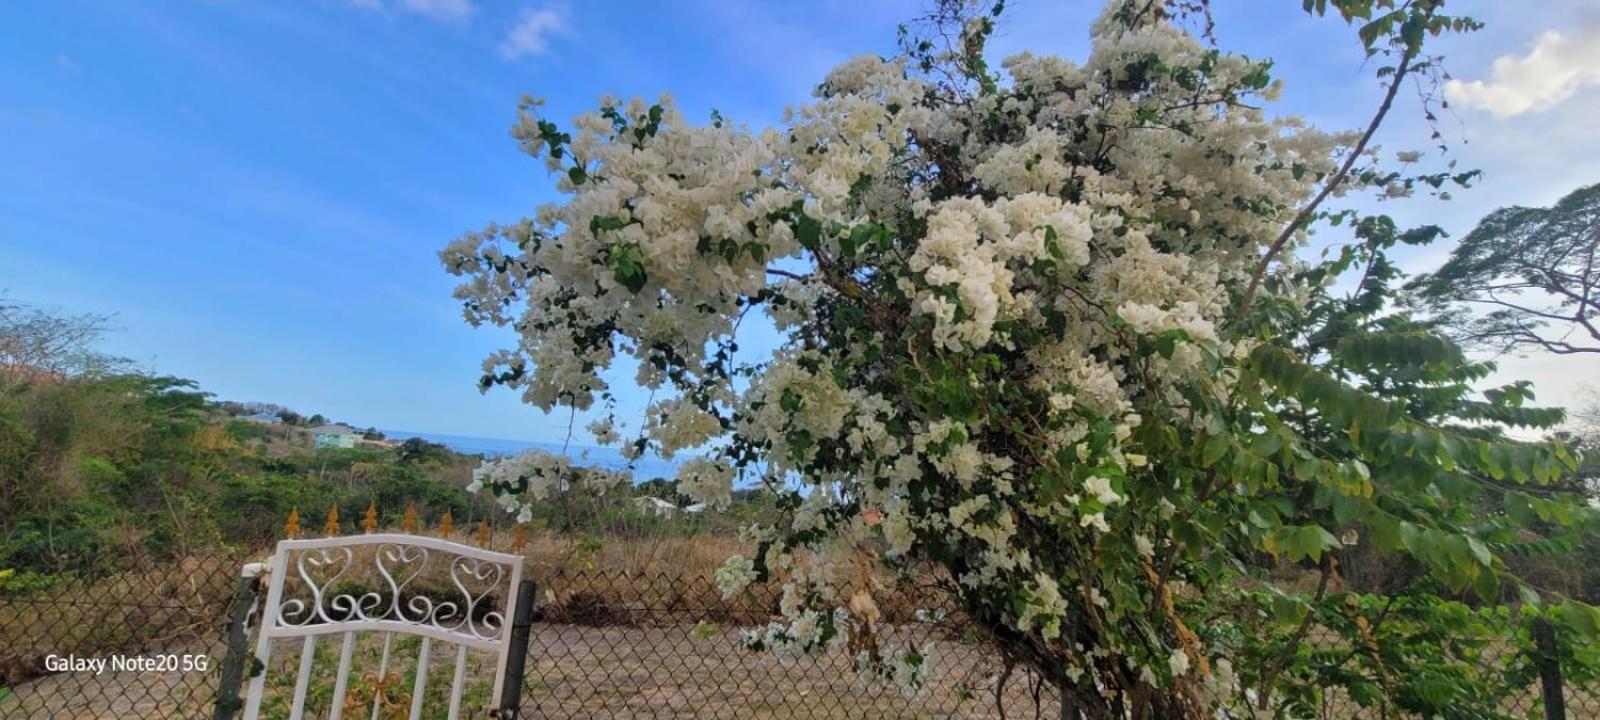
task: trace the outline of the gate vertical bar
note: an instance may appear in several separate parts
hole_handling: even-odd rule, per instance
[[[329,720],[341,720],[348,688],[348,682],[356,634],[352,632],[344,632],[340,657],[329,715]]]
[[[409,720],[420,720],[423,710],[432,654],[432,637],[423,636],[420,643],[410,710]]]
[[[460,720],[461,714],[461,706],[465,689],[465,675],[468,657],[468,647],[462,644],[457,650],[455,669],[452,681],[447,718],[451,720]]]
[[[519,586],[511,631],[511,639],[499,703],[498,717],[504,720],[511,720],[520,716],[520,704],[523,685],[526,659],[530,638],[534,604],[536,597],[536,583],[532,580],[521,580]]]
[[[376,677],[378,682],[382,683],[386,680],[393,638],[393,633],[385,632],[381,659]],[[384,689],[380,688],[373,693],[371,714],[369,720],[378,720],[385,694]]]
[[[1548,619],[1540,617],[1534,621],[1533,630],[1536,652],[1536,660],[1541,680],[1541,690],[1545,720],[1566,720],[1564,690],[1554,626]]]
[[[306,635],[302,644],[298,674],[294,691],[293,702],[289,716],[289,720],[301,720],[304,716],[304,710],[314,669],[314,659],[316,651],[316,635]]]
[[[266,680],[271,644],[270,628],[277,624],[283,588],[282,575],[287,569],[287,549],[281,541],[273,558],[263,571],[269,574],[269,588],[262,611],[254,657],[259,669],[251,679],[248,688],[243,720],[256,720],[259,716],[259,711]]]

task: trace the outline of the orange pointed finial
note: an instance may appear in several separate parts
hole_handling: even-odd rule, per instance
[[[297,506],[294,505],[284,527],[285,538],[294,539],[298,537],[300,533],[300,524]]]
[[[370,502],[365,514],[362,525],[364,532],[371,533],[375,531],[377,527],[377,513],[374,500]]]
[[[512,545],[512,549],[516,552],[521,552],[524,548],[526,537],[526,530],[525,525],[518,523],[516,527],[515,533]]]
[[[414,533],[417,528],[417,511],[414,503],[408,503],[402,519],[402,530],[407,533]]]
[[[339,518],[336,504],[330,507],[324,529],[324,534],[331,537],[338,534],[339,530]]]
[[[489,544],[490,534],[487,518],[485,518],[480,521],[477,534],[477,542],[480,547],[487,548]]]
[[[451,512],[448,508],[446,512],[441,519],[440,536],[447,539],[453,531],[453,517]]]

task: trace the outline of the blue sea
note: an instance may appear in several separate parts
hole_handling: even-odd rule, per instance
[[[563,454],[563,444],[556,443],[475,437],[400,430],[381,430],[389,440],[402,441],[414,437],[443,445],[459,453],[483,456],[487,458],[511,456],[530,449],[540,449],[556,454]],[[573,444],[564,451],[576,465],[601,467],[614,470],[626,467],[627,462],[615,448],[582,446]],[[669,479],[674,478],[679,460],[669,461],[652,454],[639,459],[635,464],[634,482],[644,482],[658,477]]]

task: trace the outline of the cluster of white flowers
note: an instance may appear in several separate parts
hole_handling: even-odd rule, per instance
[[[645,427],[664,457],[671,457],[680,450],[697,447],[723,431],[716,417],[694,403],[683,399],[674,399],[660,403],[651,408],[651,414]]]
[[[1088,207],[1064,204],[1060,198],[1033,191],[1013,198],[1000,198],[990,205],[978,198],[953,198],[937,204],[921,201],[913,210],[927,217],[928,234],[909,259],[908,268],[914,274],[901,280],[903,288],[914,295],[913,308],[934,319],[934,344],[958,352],[965,347],[983,347],[993,339],[993,329],[997,321],[1016,318],[1031,305],[1013,293],[1018,278],[1014,268],[1056,256],[1061,262],[1059,273],[1070,274],[1090,261],[1089,242],[1092,235]]]
[[[679,492],[697,502],[705,503],[715,508],[725,508],[731,501],[733,470],[728,465],[718,460],[702,457],[698,457],[685,462],[679,467],[677,477],[677,488]]]
[[[594,439],[596,443],[602,446],[611,446],[620,441],[621,436],[613,418],[609,416],[591,422],[586,428]]]
[[[1046,640],[1060,637],[1060,621],[1066,613],[1066,603],[1054,578],[1044,573],[1035,574],[1033,586],[1029,588],[1026,603],[1018,619],[1018,627],[1025,630],[1036,629]]]
[[[733,555],[715,571],[714,578],[715,582],[721,591],[724,599],[730,598],[742,591],[752,583],[756,578],[753,561],[745,558],[741,555]]]
[[[491,491],[498,504],[508,512],[516,513],[520,523],[531,519],[533,506],[558,494],[573,490],[595,493],[602,493],[627,484],[630,476],[626,471],[573,465],[569,457],[540,450],[528,450],[513,456],[486,460],[473,470],[472,479],[466,489],[470,492]]]
[[[551,160],[567,199],[521,224],[468,235],[440,253],[448,269],[469,279],[456,290],[470,321],[516,326],[520,343],[485,362],[486,381],[521,388],[532,405],[588,407],[610,387],[603,377],[619,354],[633,357],[641,387],[664,390],[645,413],[644,434],[659,452],[737,447],[758,459],[771,490],[789,495],[783,525],[765,530],[763,566],[789,574],[780,621],[746,636],[749,646],[809,648],[838,635],[825,586],[827,557],[874,546],[893,562],[929,549],[956,559],[963,588],[1000,595],[1014,627],[1055,642],[1070,612],[1062,587],[1091,600],[1081,611],[1109,613],[1099,576],[1071,565],[1110,543],[1143,560],[1167,545],[1176,482],[1158,482],[1139,435],[1148,418],[1200,431],[1209,419],[1190,399],[1228,396],[1235,373],[1228,365],[1252,346],[1222,336],[1231,296],[1350,137],[1317,132],[1242,103],[1203,99],[1262,71],[1261,63],[1219,53],[1165,21],[1124,28],[1108,8],[1086,63],[1022,54],[1002,63],[1010,80],[951,102],[948,90],[900,60],[860,57],[830,72],[813,101],[790,111],[784,129],[755,132],[728,122],[690,125],[665,97],[656,104],[608,100],[566,139],[527,105],[516,133],[528,149]],[[510,508],[565,486],[568,468],[548,456],[488,463],[479,473]],[[678,489],[698,501],[725,506],[736,470],[755,463],[731,451],[683,463]],[[789,339],[776,353],[735,370],[727,352],[740,319],[758,306]],[[752,580],[754,562],[738,556],[717,572],[717,583],[730,596]],[[925,655],[890,673],[914,686],[927,673]],[[617,438],[610,421],[589,428],[603,443]],[[1154,66],[1188,83],[1140,78]]]
[[[829,613],[808,609],[799,611],[785,623],[773,621],[763,628],[754,628],[743,631],[738,641],[741,646],[755,650],[773,650],[786,655],[799,655],[823,649],[842,646],[848,641],[847,614],[843,607]]]
[[[867,681],[883,681],[904,691],[913,693],[924,688],[935,665],[933,654],[935,647],[931,642],[892,653],[888,658],[875,660],[870,653],[863,651],[857,654],[854,661],[858,676]]]

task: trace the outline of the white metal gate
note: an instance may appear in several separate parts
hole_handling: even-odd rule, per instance
[[[469,648],[492,654],[495,670],[493,700],[499,701],[506,681],[512,634],[508,622],[521,584],[522,558],[439,539],[403,534],[373,534],[358,536],[280,541],[267,568],[268,586],[255,648],[256,671],[246,690],[243,718],[257,720],[266,692],[274,640],[303,638],[289,716],[293,720],[304,718],[318,641],[325,636],[337,644],[340,653],[328,713],[331,720],[390,717],[397,707],[406,710],[410,720],[421,717],[435,642],[456,647],[454,672],[448,692],[449,719],[461,718]],[[397,636],[420,637],[410,702],[391,704],[382,686],[391,680],[391,653]],[[382,653],[377,672],[364,675],[368,684],[378,684],[369,706],[349,707],[354,646],[362,638],[382,638]]]

